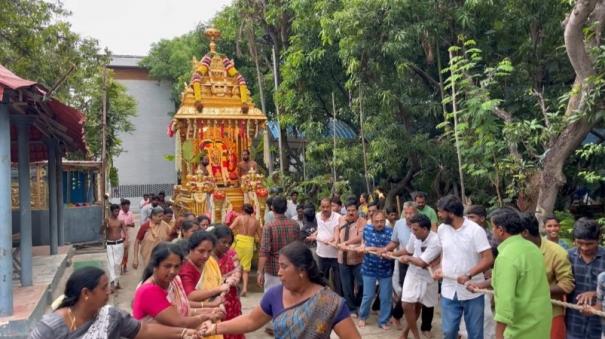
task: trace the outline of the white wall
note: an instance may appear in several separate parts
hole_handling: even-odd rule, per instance
[[[166,82],[160,82],[152,80],[117,80],[127,88],[128,94],[134,97],[137,103],[137,116],[131,119],[136,130],[131,134],[123,133],[118,136],[122,141],[123,152],[114,160],[114,166],[118,169],[119,181],[119,186],[132,185],[149,185],[176,184],[176,172],[174,163],[163,159],[166,154],[174,154],[174,138],[169,138],[166,133],[167,126],[171,118],[168,113],[174,111],[174,106],[170,99],[170,85]]]

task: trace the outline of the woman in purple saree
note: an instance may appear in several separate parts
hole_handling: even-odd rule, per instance
[[[351,318],[345,300],[326,287],[325,281],[321,275],[310,251],[302,242],[294,242],[281,249],[279,260],[279,275],[282,285],[276,286],[268,290],[263,297],[260,304],[248,314],[240,316],[231,320],[214,324],[205,322],[200,329],[207,335],[222,334],[238,334],[252,332],[273,320],[275,338],[320,339],[328,339],[333,330],[340,338],[356,339],[361,337]]]

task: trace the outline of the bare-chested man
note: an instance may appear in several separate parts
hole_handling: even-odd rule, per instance
[[[206,155],[205,155],[201,158],[201,162],[199,166],[199,170],[200,170],[202,175],[205,176],[210,176],[210,172],[211,173],[209,169],[210,161],[208,156]]]
[[[254,207],[250,204],[244,204],[243,207],[244,214],[237,216],[230,227],[233,231],[235,235],[234,247],[240,260],[243,270],[243,287],[241,295],[246,297],[248,285],[248,278],[252,260],[255,240],[260,238],[261,227],[259,221],[254,216]]]
[[[238,163],[238,167],[239,175],[242,176],[248,174],[251,168],[258,169],[257,164],[255,161],[250,159],[250,152],[247,150],[243,150],[242,153],[242,159],[243,160]]]
[[[110,207],[110,216],[101,227],[100,233],[105,234],[107,249],[107,259],[109,278],[112,290],[121,288],[119,283],[119,279],[121,274],[121,266],[124,254],[125,247],[124,246],[128,244],[128,233],[124,221],[119,219],[120,206],[116,204],[112,204]]]

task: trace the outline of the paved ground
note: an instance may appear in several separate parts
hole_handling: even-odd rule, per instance
[[[53,299],[60,295],[65,285],[66,280],[73,270],[85,265],[94,265],[105,268],[106,262],[106,254],[100,246],[77,250],[71,261],[72,263],[66,270],[64,275],[59,283]],[[140,268],[136,270],[131,269],[122,277],[121,282],[123,289],[119,290],[110,298],[110,302],[125,311],[130,311],[130,306],[134,290],[139,282],[143,270]],[[380,329],[376,326],[376,314],[372,313],[367,326],[360,331],[363,338],[370,338],[374,339],[389,338],[389,339],[398,338],[400,334],[394,327],[387,331]],[[254,284],[256,290],[252,290],[247,297],[241,299],[243,307],[243,313],[246,313],[259,304],[262,294]],[[252,339],[271,338],[264,331],[260,330],[245,336]],[[437,335],[439,328],[438,314],[436,314],[433,323],[433,338],[440,338],[441,336]],[[255,279],[250,280],[255,282]],[[337,336],[333,335],[334,339]]]

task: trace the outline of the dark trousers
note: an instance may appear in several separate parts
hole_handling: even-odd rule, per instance
[[[394,300],[394,305],[391,313],[394,319],[399,320],[401,320],[403,317],[404,313],[403,306],[401,300]]]
[[[351,313],[357,313],[357,309],[361,303],[363,295],[363,283],[361,273],[361,264],[357,265],[353,265],[339,264],[340,278],[342,288],[343,296]]]
[[[432,322],[434,314],[434,307],[427,307],[423,305],[422,304],[421,315],[421,325],[420,330],[423,331],[431,331],[432,329]]]
[[[326,258],[318,257],[318,263],[319,269],[323,275],[325,279],[331,282],[334,291],[341,296],[343,295],[342,291],[340,275],[339,270],[339,266],[338,262],[336,258]],[[331,272],[331,280],[330,277],[330,270]]]

